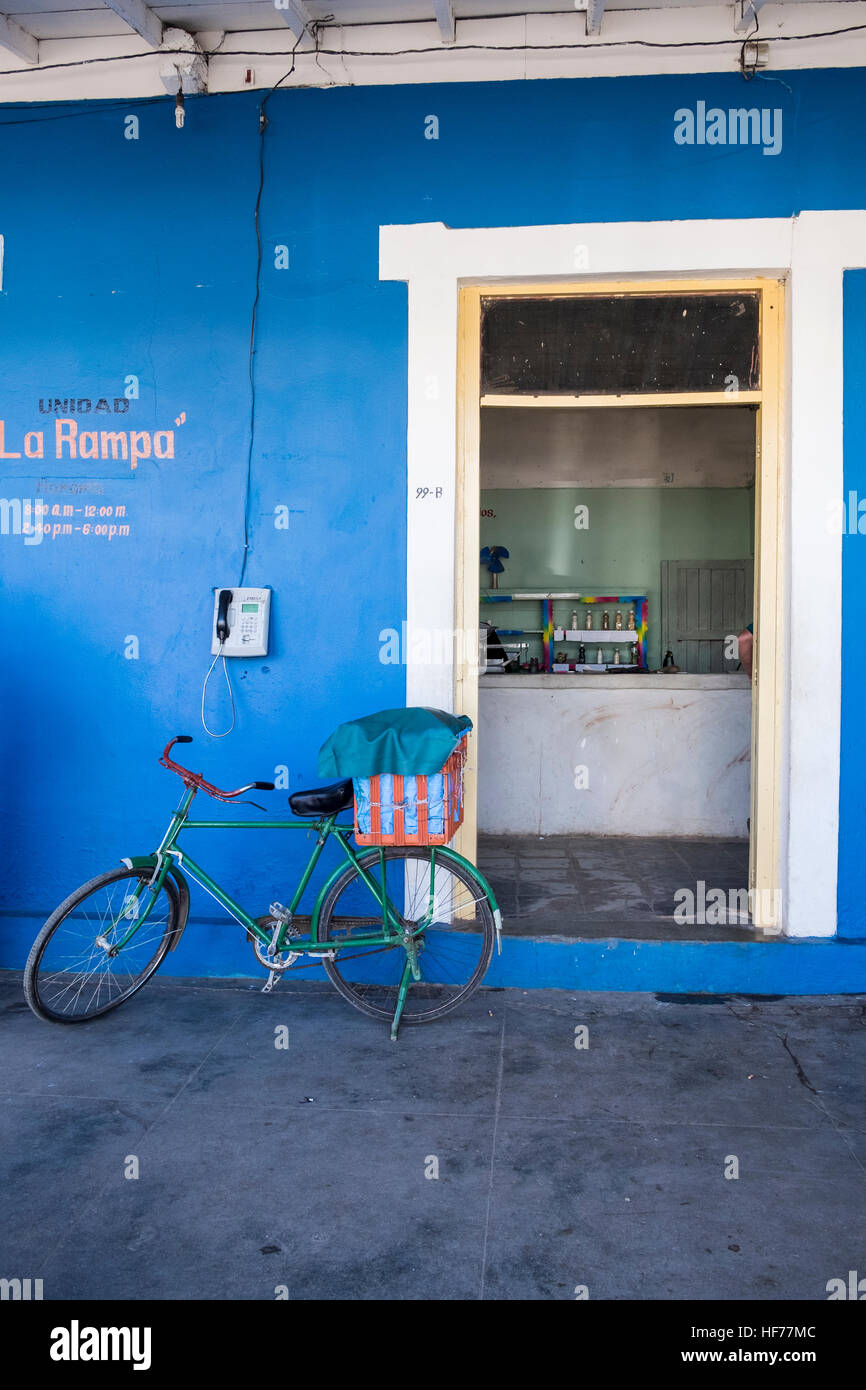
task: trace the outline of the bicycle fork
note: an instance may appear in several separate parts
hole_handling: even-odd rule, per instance
[[[396,1041],[400,1022],[411,981],[419,981],[421,977],[421,972],[418,960],[418,946],[416,938],[406,935],[404,939],[404,948],[406,952],[406,959],[399,986],[395,1012],[391,1027],[390,1036],[392,1041]]]

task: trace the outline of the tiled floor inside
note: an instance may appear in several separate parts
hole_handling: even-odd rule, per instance
[[[673,914],[683,899],[674,897],[680,889],[689,889],[699,901],[701,882],[707,895],[712,888],[722,889],[729,899],[731,889],[747,889],[749,846],[748,839],[603,837],[599,836],[515,836],[479,835],[478,862],[494,890],[511,933],[530,936],[544,935],[583,938],[613,935],[640,938],[723,940],[764,939],[733,911],[723,924],[680,924]]]

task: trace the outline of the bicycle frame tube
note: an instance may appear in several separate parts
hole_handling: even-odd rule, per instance
[[[126,898],[123,911],[111,923],[112,928],[116,927],[128,914],[129,897],[137,902],[146,889],[151,890],[151,900],[143,915],[136,917],[131,928],[114,947],[115,953],[123,949],[132,937],[147,920],[153,908],[166,877],[171,867],[171,861],[166,850],[176,839],[195,794],[195,789],[188,788],[174,813],[155,855],[154,873],[148,881],[142,879],[133,893]],[[126,860],[127,864],[133,865],[133,860]]]
[[[386,861],[383,849],[379,849],[380,882],[376,882],[359,860],[370,851],[364,846],[359,854],[348,842],[353,826],[337,824],[336,814],[321,820],[188,820],[187,815],[198,788],[188,786],[154,855],[146,862],[154,864],[150,880],[142,880],[131,896],[137,900],[148,889],[151,893],[151,903],[114,948],[119,952],[148,918],[166,877],[178,865],[253,936],[269,947],[273,938],[198,863],[176,846],[181,830],[314,830],[318,832],[316,843],[288,906],[288,912],[295,914],[329,837],[336,837],[346,861],[352,865],[377,903],[382,915],[382,930],[368,935],[352,935],[351,946],[379,946],[403,937],[403,917],[388,897],[385,871]],[[322,887],[313,907],[309,939],[292,938],[291,949],[303,954],[320,955],[333,949],[332,944],[318,941],[318,921],[322,905],[332,885],[346,867],[340,863]],[[455,851],[445,848],[432,850],[430,890],[426,919],[415,926],[413,935],[422,932],[435,912],[435,873],[437,855],[446,862],[450,859],[466,866],[484,887],[499,923],[498,908],[489,885],[477,869]],[[276,943],[277,951],[284,949],[290,923],[285,923]],[[113,925],[117,925],[128,912],[128,897],[124,909]]]
[[[290,819],[284,821],[230,820],[189,820],[186,816],[197,789],[189,788],[173,816],[154,856],[154,874],[149,881],[142,881],[132,895],[136,899],[149,889],[152,894],[152,902],[115,947],[119,952],[148,918],[162,885],[173,864],[177,865],[224,908],[223,909],[264,945],[271,945],[272,934],[265,930],[185,851],[176,847],[181,830],[241,830],[246,829],[317,830],[318,837],[309,860],[288,905],[289,913],[296,912],[328,839],[333,836],[337,839],[346,860],[354,865],[360,877],[379,904],[382,914],[382,930],[369,935],[352,935],[352,946],[381,945],[392,940],[401,923],[400,915],[388,899],[384,879],[380,887],[359,862],[358,856],[348,841],[353,826],[336,824],[336,815],[319,821]],[[318,896],[312,917],[310,939],[292,939],[291,949],[300,953],[321,954],[332,947],[316,940],[318,913],[326,891],[345,866],[341,864],[331,876]],[[282,949],[290,923],[286,923],[278,938],[277,949]]]

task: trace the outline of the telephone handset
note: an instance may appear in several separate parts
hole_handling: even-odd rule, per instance
[[[270,588],[215,588],[211,653],[227,657],[247,657],[266,656],[268,651],[269,612],[271,592]]]
[[[230,631],[228,623],[228,610],[233,597],[232,590],[221,590],[219,594],[216,624],[216,635],[220,642],[225,642],[229,635]]]

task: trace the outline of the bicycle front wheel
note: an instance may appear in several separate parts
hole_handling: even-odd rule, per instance
[[[351,864],[332,885],[319,918],[319,939],[338,948],[334,959],[325,958],[324,965],[330,980],[345,999],[370,1017],[392,1021],[407,954],[402,944],[353,947],[352,939],[384,930],[380,905],[383,887],[402,927],[411,927],[422,979],[410,983],[402,1015],[402,1023],[426,1023],[441,1017],[465,1002],[480,985],[492,957],[495,933],[493,912],[486,889],[467,864],[445,849],[393,845],[364,854],[359,863],[375,885],[377,896]]]
[[[154,897],[147,886],[153,870],[122,868],[91,879],[74,892],[51,914],[34,942],[24,972],[24,992],[29,1006],[40,1018],[59,1023],[80,1023],[99,1017],[129,999],[158,968],[180,923],[179,894],[170,875]],[[122,950],[115,950],[140,917],[142,921]]]

